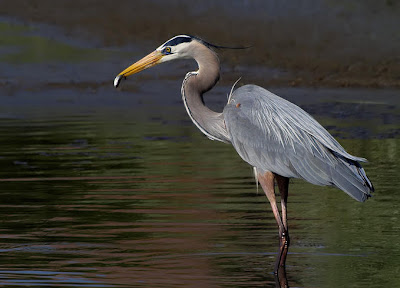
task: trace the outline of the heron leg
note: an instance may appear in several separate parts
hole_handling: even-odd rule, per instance
[[[278,225],[279,230],[280,246],[277,258],[275,264],[274,272],[278,275],[279,268],[285,267],[285,263],[289,244],[289,239],[287,229],[286,207],[288,184],[287,178],[277,175],[271,172],[266,172],[266,173],[258,175],[258,179],[269,201],[276,221]],[[281,189],[282,186],[281,194],[283,192],[281,200],[282,204],[282,210],[283,218],[281,218],[278,207],[276,202],[275,191],[275,179],[277,180],[278,186]],[[284,189],[286,186],[286,190]]]
[[[280,192],[281,198],[281,207],[282,221],[285,229],[284,234],[280,235],[280,248],[281,252],[280,267],[284,267],[285,265],[286,257],[288,252],[288,248],[290,243],[290,239],[288,230],[287,215],[287,204],[288,194],[289,178],[278,175],[274,175]]]
[[[275,282],[276,286],[274,287],[281,288],[285,288],[289,287],[288,284],[287,276],[286,275],[286,271],[285,267],[281,267],[275,275]]]

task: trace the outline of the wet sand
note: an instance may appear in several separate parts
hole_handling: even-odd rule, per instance
[[[0,93],[3,97],[0,118],[12,118],[29,113],[68,115],[113,109],[123,114],[141,110],[151,117],[158,117],[158,106],[179,106],[179,112],[185,114],[179,95],[181,82],[186,72],[197,69],[193,61],[182,61],[143,72],[125,82],[119,90],[114,89],[112,82],[115,75],[133,61],[143,56],[173,35],[183,33],[200,35],[212,42],[225,45],[244,45],[253,44],[253,48],[242,50],[218,50],[221,60],[221,79],[216,88],[205,97],[207,104],[213,109],[221,111],[226,102],[226,96],[234,82],[241,77],[241,81],[237,85],[258,84],[300,106],[323,123],[334,136],[341,138],[397,138],[400,134],[400,99],[399,95],[400,77],[396,46],[400,40],[378,49],[360,49],[369,42],[365,35],[387,28],[381,23],[373,26],[367,20],[375,4],[363,8],[365,12],[356,11],[359,7],[347,7],[340,1],[334,1],[335,5],[320,4],[312,9],[310,2],[288,10],[288,5],[257,2],[235,4],[223,6],[206,1],[202,4],[190,5],[177,1],[119,1],[117,7],[106,1],[59,1],[56,7],[51,1],[17,1],[6,4],[0,1],[0,31],[2,38],[0,81]],[[354,121],[352,127],[339,126],[327,119]],[[376,35],[378,41],[393,36],[396,31],[388,30]],[[390,7],[381,7],[378,14],[387,13],[384,24],[391,19]],[[360,21],[359,26],[346,26]],[[269,31],[268,37],[264,37],[265,31]],[[341,22],[345,18],[347,24]],[[325,14],[330,9],[331,14]]]
[[[252,45],[250,49],[239,51],[219,51],[223,62],[232,71],[242,70],[253,71],[252,75],[253,82],[277,86],[377,87],[400,87],[400,38],[398,33],[400,5],[393,1],[358,3],[349,4],[345,1],[305,1],[293,3],[292,1],[253,1],[249,2],[213,1],[192,2],[176,1],[133,1],[121,0],[117,3],[103,0],[91,1],[71,1],[61,0],[55,5],[54,1],[21,1],[0,1],[0,15],[28,23],[40,23],[62,28],[66,36],[91,42],[93,47],[103,48],[118,47],[140,47],[149,51],[173,35],[185,33],[201,36],[211,42],[222,45]],[[276,71],[272,75],[266,74],[258,67],[268,67]]]
[[[317,47],[304,38],[302,43],[309,45],[308,50],[301,50],[299,45],[283,45],[280,53],[272,49],[265,55],[265,47],[279,47],[283,38],[275,37],[262,38],[262,29],[255,29],[254,33],[246,34],[248,27],[265,27],[272,24],[264,19],[261,11],[253,15],[255,4],[241,14],[238,6],[219,10],[208,2],[198,7],[189,6],[181,7],[180,2],[169,2],[170,8],[165,14],[161,10],[166,5],[158,1],[140,2],[119,2],[119,6],[113,7],[106,1],[68,2],[60,1],[57,7],[46,1],[17,1],[9,4],[7,9],[0,2],[0,32],[2,36],[0,83],[1,107],[0,118],[18,118],[28,114],[38,114],[77,115],[113,109],[121,114],[143,111],[148,115],[146,120],[159,117],[159,106],[176,107],[178,112],[184,114],[180,97],[180,86],[185,73],[197,69],[193,61],[176,62],[169,65],[160,65],[155,69],[145,71],[126,81],[118,91],[112,85],[115,75],[129,64],[146,54],[172,35],[182,33],[182,26],[189,33],[200,35],[219,44],[234,45],[238,43],[246,45],[251,41],[261,41],[252,48],[244,50],[218,50],[221,60],[221,78],[218,86],[205,97],[207,104],[213,109],[221,111],[233,83],[241,76],[241,80],[237,85],[258,84],[300,106],[322,122],[334,136],[341,138],[399,138],[400,109],[399,82],[394,69],[387,68],[379,77],[374,77],[375,61],[386,61],[387,65],[392,65],[390,47],[378,51],[362,50],[364,54],[356,55],[355,38],[347,44],[345,51],[338,54],[333,47],[350,39],[338,38],[331,48],[319,51],[328,57],[311,59],[303,66],[304,57],[310,57]],[[229,19],[237,19],[231,26],[242,24],[242,28],[228,34],[217,30],[227,25]],[[298,7],[299,11],[291,21],[299,21],[306,18],[305,7]],[[215,14],[217,10],[219,25],[211,26],[214,22],[200,21]],[[322,26],[315,34],[314,44],[320,43],[324,30]],[[278,18],[283,31],[290,22],[288,16]],[[349,128],[326,119],[341,120],[345,123],[354,122]],[[294,30],[284,36],[288,39],[296,34]],[[276,5],[275,10],[282,13],[283,7]],[[338,61],[340,54],[349,62]],[[318,61],[317,68],[311,68],[313,61]],[[358,69],[345,69],[350,64]],[[271,19],[279,16],[266,13]],[[305,27],[296,25],[300,32]],[[357,66],[360,58],[364,64]],[[267,39],[272,43],[263,43]]]

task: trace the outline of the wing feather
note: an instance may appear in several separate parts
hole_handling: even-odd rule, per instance
[[[357,161],[367,161],[349,154],[344,149],[315,119],[299,107],[258,86],[252,85],[247,85],[239,88],[233,92],[223,112],[226,126],[231,139],[232,144],[243,159],[260,171],[270,171],[286,177],[302,178],[314,184],[321,185],[335,185],[359,201],[365,200],[373,188],[364,171]]]

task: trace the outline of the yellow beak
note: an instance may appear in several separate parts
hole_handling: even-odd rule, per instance
[[[161,52],[156,50],[130,66],[117,75],[117,76],[114,81],[114,86],[118,88],[119,82],[120,84],[121,79],[133,74],[137,73],[143,70],[151,67],[159,63],[160,59],[164,56]]]

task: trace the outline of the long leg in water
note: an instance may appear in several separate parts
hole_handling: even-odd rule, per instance
[[[287,222],[287,208],[286,206],[288,194],[288,178],[277,175],[271,172],[265,172],[264,174],[258,173],[258,179],[269,201],[276,221],[278,225],[279,230],[279,234],[280,244],[278,255],[275,264],[274,273],[278,275],[278,270],[285,267],[285,264],[288,251],[289,243],[289,238]],[[276,180],[281,193],[282,217],[281,216],[276,202],[275,191],[275,180]]]

